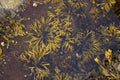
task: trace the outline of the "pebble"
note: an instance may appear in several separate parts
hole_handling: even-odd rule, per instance
[[[76,53],[76,57],[79,57],[79,55],[80,54]]]
[[[28,34],[27,30],[25,33]]]
[[[28,17],[27,20],[30,20],[30,17]]]
[[[118,71],[120,71],[120,63],[117,68]]]
[[[27,76],[28,75],[24,75],[25,79]]]
[[[2,63],[5,65],[6,63],[7,62]]]
[[[5,65],[7,63],[5,59],[3,59],[3,64]]]
[[[5,46],[5,43],[3,42],[1,42],[1,46]]]
[[[47,8],[52,9],[52,7],[50,6]]]
[[[21,15],[17,14],[17,18],[18,17]]]
[[[38,5],[35,1],[33,4],[33,7],[37,7]]]
[[[5,59],[2,60],[5,61]]]

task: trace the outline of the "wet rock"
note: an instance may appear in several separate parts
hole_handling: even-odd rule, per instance
[[[5,20],[8,18],[12,18],[16,15],[16,11],[19,11],[20,4],[21,6],[25,0],[0,0],[0,21]]]
[[[120,63],[117,68],[118,71],[120,71]]]
[[[2,8],[7,9],[14,9],[14,10],[18,8],[18,6],[22,4],[23,2],[23,0],[0,0],[1,6]]]

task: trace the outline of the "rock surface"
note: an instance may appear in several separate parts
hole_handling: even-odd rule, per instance
[[[0,0],[1,6],[1,8],[8,9],[15,9],[13,10],[17,9],[17,7],[23,3],[23,0]]]
[[[5,20],[8,16],[12,18],[17,14],[14,12],[19,11],[19,6],[22,5],[25,0],[0,0],[0,21]]]

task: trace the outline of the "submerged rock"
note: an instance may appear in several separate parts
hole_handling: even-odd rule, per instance
[[[25,0],[0,0],[0,21],[5,20],[7,17],[12,18],[15,16],[17,11],[19,11],[20,4],[21,6]]]
[[[13,9],[14,10],[18,8],[20,4],[21,5],[23,2],[23,0],[0,0],[1,8],[8,9]]]

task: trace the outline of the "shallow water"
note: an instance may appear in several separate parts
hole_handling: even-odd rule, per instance
[[[72,22],[73,34],[68,38],[72,39],[71,37],[75,38],[74,37],[74,35],[78,32],[83,32],[82,37],[84,37],[77,42],[80,42],[80,46],[75,46],[79,43],[71,43],[75,49],[74,50],[73,52],[67,51],[67,50],[63,48],[63,51],[61,48],[55,51],[54,54],[51,54],[45,55],[45,58],[42,58],[39,62],[38,60],[38,64],[34,65],[34,62],[31,58],[31,62],[28,64],[27,65],[28,67],[32,67],[36,66],[42,69],[44,69],[44,65],[43,67],[42,64],[48,63],[51,65],[48,67],[51,73],[48,75],[49,76],[42,79],[45,80],[52,80],[55,75],[56,71],[55,73],[56,65],[59,69],[58,70],[59,75],[58,76],[60,75],[65,76],[63,75],[68,74],[74,76],[74,74],[80,75],[79,76],[78,80],[85,80],[87,76],[88,77],[89,77],[89,73],[93,72],[98,69],[98,64],[95,63],[93,59],[88,60],[88,62],[82,63],[86,58],[87,60],[86,56],[87,54],[93,55],[92,54],[94,51],[94,49],[90,51],[89,48],[90,45],[94,46],[95,45],[91,43],[93,42],[88,40],[95,37],[91,35],[95,34],[90,31],[96,31],[96,27],[100,27],[100,25],[107,26],[109,26],[109,24],[114,23],[119,29],[119,21],[116,17],[113,11],[111,9],[108,13],[106,12],[104,18],[103,16],[104,12],[101,11],[97,11],[97,9],[99,10],[99,7],[97,7],[91,3],[90,2],[89,0],[86,0],[84,1],[88,3],[87,7],[80,8],[80,9],[74,12],[74,9],[69,8],[70,5],[66,4],[68,6],[66,10],[65,8],[65,12],[70,9],[71,12],[69,13],[65,13],[64,17],[65,16],[68,14],[72,16]],[[32,0],[29,5],[28,4],[24,11],[21,11],[17,13],[15,11],[15,15],[12,18],[14,17],[14,19],[19,19],[24,18],[21,22],[25,27],[25,31],[26,35],[24,36],[20,36],[12,38],[14,39],[12,40],[17,41],[17,44],[11,43],[8,49],[7,49],[4,47],[2,47],[4,56],[3,55],[3,59],[0,64],[0,79],[5,80],[27,80],[27,78],[30,80],[35,80],[34,75],[35,73],[34,70],[31,78],[29,74],[32,71],[26,69],[23,65],[24,65],[24,61],[23,63],[19,58],[19,57],[23,52],[31,50],[31,47],[29,50],[29,43],[24,42],[27,41],[29,41],[31,39],[26,36],[27,35],[31,32],[33,32],[30,27],[29,25],[33,23],[35,19],[40,20],[41,18],[41,16],[43,16],[47,19],[48,18],[47,13],[47,11],[54,11],[54,6],[56,6],[56,4],[53,5],[49,3],[47,5],[43,3],[40,3],[35,0]],[[18,2],[14,2],[14,0],[10,3],[5,0],[2,2],[4,0],[0,0],[3,9],[4,8],[9,10],[17,8],[15,7],[20,5],[18,4],[22,4],[22,0],[15,0]],[[97,54],[93,56],[92,57],[98,56],[99,52],[101,53],[105,52],[106,49],[111,48],[115,51],[118,47],[117,46],[115,47],[119,42],[116,41],[114,44],[106,45],[101,47],[105,47],[103,48],[99,48],[102,49],[97,52],[94,52]],[[63,41],[59,42],[62,44],[60,45],[64,44],[64,42],[66,38],[66,36],[60,36],[60,37]],[[1,17],[5,16],[4,13],[6,12],[3,10],[1,10],[0,15]],[[100,34],[99,36],[97,36],[97,32],[95,33],[96,37],[94,38],[98,39],[100,38]],[[77,16],[75,13],[75,12],[81,14],[83,15]],[[40,34],[36,35],[34,32],[33,37],[35,34],[35,37],[39,35]],[[57,16],[59,19],[63,17],[61,17]],[[82,58],[80,58],[80,56],[81,54],[82,56]],[[72,77],[71,79],[67,79],[69,80],[73,79]],[[87,56],[87,57],[91,57],[92,56]],[[32,4],[36,4],[35,6]],[[86,55],[82,55],[85,53]],[[82,74],[82,78],[80,77]],[[3,40],[0,41],[1,43]],[[61,80],[64,80],[64,76],[63,79]],[[51,33],[53,31],[52,29]],[[47,38],[44,36],[43,36],[43,37]],[[60,69],[60,74],[59,72]],[[64,73],[66,74],[61,74]],[[87,37],[86,35],[87,33]],[[89,64],[89,68],[88,66]]]

